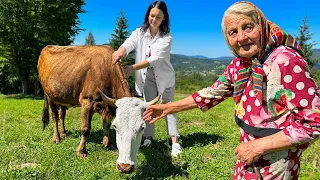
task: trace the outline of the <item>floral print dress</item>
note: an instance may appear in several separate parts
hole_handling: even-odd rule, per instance
[[[232,179],[257,179],[254,168],[260,173],[263,179],[298,179],[301,155],[311,142],[315,141],[319,137],[320,131],[320,91],[311,76],[309,67],[304,59],[294,50],[285,46],[279,46],[272,52],[263,64],[263,69],[265,73],[263,87],[263,97],[261,102],[256,98],[252,86],[252,77],[251,75],[240,101],[235,107],[234,115],[241,119],[247,124],[254,127],[282,129],[285,134],[295,148],[286,150],[278,151],[266,154],[260,157],[258,161],[254,163],[256,167],[237,161]],[[200,90],[192,95],[199,108],[203,111],[206,111],[224,100],[224,99],[233,95],[233,83],[238,77],[239,70],[242,69],[242,63],[240,59],[236,57],[225,70],[222,76],[210,87]],[[240,128],[240,143],[244,143],[258,138],[251,134],[248,134]]]

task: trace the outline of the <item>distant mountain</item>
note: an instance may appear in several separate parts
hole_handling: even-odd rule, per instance
[[[176,71],[183,71],[196,72],[194,71],[201,72],[213,72],[217,74],[221,74],[227,66],[231,61],[233,57],[214,58],[210,58],[203,56],[195,55],[197,56],[190,56],[178,54],[171,54],[171,62],[173,66]]]
[[[313,52],[312,58],[319,58],[320,59],[320,49],[314,49],[312,50]],[[320,69],[320,61],[319,61],[317,65],[315,67],[318,69]]]
[[[320,57],[320,49],[315,49],[311,50],[313,51],[313,56],[311,57]]]
[[[235,57],[225,56],[221,56],[223,57],[212,58],[212,60],[216,60],[225,61],[231,62],[231,60]]]
[[[194,55],[190,57],[192,57],[192,58],[205,59],[211,59],[205,56],[199,55]]]
[[[213,60],[227,61],[231,61],[234,57],[228,56],[223,56],[215,58],[211,58],[201,55],[191,55],[191,56],[179,54],[170,54],[173,55],[184,57],[198,59]]]
[[[209,58],[205,56],[199,55],[195,55],[191,56],[179,54],[171,54],[171,62],[174,67],[175,70],[180,71],[197,71],[210,72],[214,72],[220,75],[223,71],[231,61],[234,58],[229,56],[225,56],[214,58]],[[317,57],[320,58],[320,49],[313,49],[313,58]],[[320,69],[320,62],[318,62],[318,63],[315,67],[319,69]]]

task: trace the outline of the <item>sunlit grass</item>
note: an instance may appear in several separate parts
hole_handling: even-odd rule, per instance
[[[92,130],[87,142],[88,157],[82,160],[77,157],[76,152],[80,139],[81,131],[80,108],[71,108],[67,111],[66,126],[68,137],[61,140],[61,144],[51,144],[53,130],[52,119],[46,129],[42,131],[42,112],[43,100],[39,98],[19,96],[8,96],[0,95],[0,179],[230,179],[232,174],[235,161],[233,150],[238,144],[239,134],[239,129],[233,120],[233,101],[229,99],[208,112],[204,113],[197,109],[184,112],[178,114],[179,128],[183,150],[182,157],[171,159],[170,150],[166,143],[168,139],[165,128],[165,121],[161,120],[156,123],[156,135],[157,143],[150,148],[142,148],[138,154],[138,166],[135,172],[129,175],[117,173],[115,166],[118,152],[105,149],[102,145],[102,123],[100,117],[95,113],[92,122]],[[303,154],[301,175],[299,179],[320,179],[320,158],[319,152],[320,144],[318,140]],[[177,100],[186,96],[182,94],[177,94]]]

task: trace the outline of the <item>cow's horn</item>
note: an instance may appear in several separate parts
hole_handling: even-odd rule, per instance
[[[147,103],[150,105],[156,104],[159,100],[162,94],[163,93],[160,94],[154,99]]]
[[[114,99],[110,98],[106,95],[98,88],[97,88],[103,100],[108,104],[112,106],[117,107],[115,103],[116,103],[116,99]]]

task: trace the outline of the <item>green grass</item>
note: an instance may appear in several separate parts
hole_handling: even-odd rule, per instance
[[[119,174],[114,167],[119,152],[106,150],[101,143],[102,139],[102,122],[99,116],[95,114],[92,121],[92,130],[87,142],[88,157],[82,160],[77,157],[76,152],[80,139],[81,131],[80,108],[71,108],[67,111],[66,126],[68,137],[61,140],[61,144],[51,144],[53,130],[51,118],[49,127],[43,131],[41,122],[43,100],[39,98],[20,96],[8,96],[0,95],[0,179],[222,179],[231,179],[235,160],[233,153],[234,148],[238,145],[239,129],[233,120],[233,101],[229,99],[208,112],[204,113],[197,109],[184,112],[178,114],[179,128],[183,150],[182,157],[171,159],[170,150],[166,144],[167,138],[164,120],[156,122],[156,133],[157,143],[150,148],[142,148],[139,152],[137,158],[139,164],[135,172],[131,174]],[[317,140],[303,155],[300,179],[320,179],[320,144]],[[183,98],[183,94],[176,94],[177,100]]]

